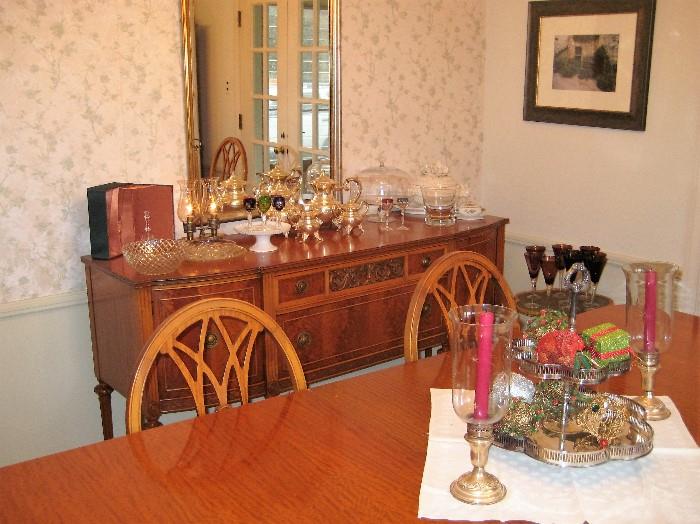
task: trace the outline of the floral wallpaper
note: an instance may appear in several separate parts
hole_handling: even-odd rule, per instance
[[[14,0],[0,3],[0,166],[0,216],[4,217],[0,237],[6,255],[0,258],[0,303],[81,290],[85,284],[80,256],[90,252],[85,188],[112,181],[148,182],[172,184],[184,176],[186,167],[180,48],[180,0]],[[439,161],[447,164],[452,175],[470,184],[473,193],[478,195],[481,158],[481,108],[484,48],[482,23],[485,0],[342,0],[342,92],[344,173],[349,175],[383,161],[416,175],[421,164]]]
[[[478,199],[482,141],[482,91],[484,68],[484,34],[483,30],[484,0],[341,0],[343,163],[344,174],[351,175],[362,169],[378,165],[380,161],[418,176],[422,164],[440,162],[448,166],[451,174],[461,182],[467,182],[473,195]]]
[[[111,181],[171,183],[184,175],[185,158],[180,45],[180,0],[12,0],[0,3],[0,131],[0,216],[4,217],[0,237],[5,254],[0,259],[0,303],[76,290],[85,287],[80,255],[90,253],[86,188]]]

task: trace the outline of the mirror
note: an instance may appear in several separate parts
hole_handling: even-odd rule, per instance
[[[198,5],[213,0],[181,0],[188,176],[190,180],[209,175],[209,165],[220,143],[228,136],[240,137],[248,150],[248,185],[257,183],[256,173],[269,170],[276,162],[277,148],[285,146],[294,150],[299,143],[298,163],[307,165],[322,155],[327,157],[333,178],[341,180],[340,49],[340,0],[227,0],[217,0],[209,16],[209,21],[221,18],[233,34],[222,41],[232,48],[213,52],[233,54],[227,61],[236,65],[236,74],[219,76],[216,86],[229,100],[223,104],[210,104],[207,94],[205,68],[213,68],[208,62],[216,39],[207,34],[199,25]],[[292,96],[277,94],[278,72],[284,69],[282,57],[295,56],[294,51],[302,58],[289,60],[289,76],[300,83],[297,88],[291,87]],[[290,119],[292,129],[285,132],[283,123],[277,114],[277,97],[298,113],[297,120]],[[219,131],[211,131],[209,110],[219,121],[224,117],[227,124]],[[308,77],[312,74],[321,86],[307,93]],[[313,33],[312,51],[305,53],[308,38],[307,31]],[[249,41],[254,52],[241,51],[239,43]],[[241,17],[250,21],[254,29],[241,29]],[[305,25],[313,17],[316,29],[307,30]],[[294,42],[281,42],[287,35],[286,25],[290,28],[288,38]],[[260,36],[256,36],[255,27],[263,27]],[[208,46],[207,54],[201,54],[202,46]],[[245,111],[248,98],[251,111]],[[266,137],[258,136],[264,128]],[[286,46],[295,49],[287,54]],[[255,95],[262,91],[256,102]],[[251,139],[245,140],[246,132]]]

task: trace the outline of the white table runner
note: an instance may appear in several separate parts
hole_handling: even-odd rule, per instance
[[[451,390],[431,389],[432,406],[427,454],[420,494],[418,517],[463,520],[529,520],[543,523],[580,524],[587,520],[593,524],[700,522],[700,451],[681,419],[677,409],[667,397],[661,397],[672,412],[670,419],[650,423],[655,430],[654,449],[648,456],[633,461],[614,461],[588,468],[562,468],[539,462],[521,453],[491,447],[487,470],[497,476],[508,490],[505,500],[491,506],[475,506],[456,501],[449,492],[450,483],[461,474],[472,469],[468,445],[463,436],[467,427],[454,413],[451,402]]]

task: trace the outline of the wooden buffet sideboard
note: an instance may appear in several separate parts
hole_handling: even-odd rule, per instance
[[[364,235],[343,237],[336,231],[321,231],[325,241],[301,243],[293,238],[272,237],[279,249],[271,253],[258,254],[251,252],[232,260],[204,263],[185,262],[173,273],[155,277],[136,273],[121,257],[110,260],[94,260],[88,256],[81,258],[85,265],[95,371],[105,440],[112,437],[111,393],[114,389],[126,397],[145,343],[159,323],[182,306],[205,297],[222,296],[243,299],[264,309],[282,326],[297,350],[308,382],[312,383],[390,360],[402,355],[404,322],[411,295],[417,281],[430,264],[445,252],[456,250],[472,250],[485,255],[503,271],[505,218],[487,217],[479,221],[459,221],[452,227],[428,227],[419,219],[406,219],[410,230],[382,232],[377,224],[366,223]],[[162,362],[149,382],[144,401],[146,427],[157,425],[160,414],[194,409],[186,384],[167,362]],[[274,395],[290,387],[286,371],[273,347],[254,352],[250,382],[251,396]],[[425,348],[440,342],[445,336],[438,308],[425,307],[418,346]],[[217,350],[217,337],[213,333],[206,352],[213,368],[225,352]],[[232,236],[243,247],[252,244],[251,237]],[[236,386],[231,386],[231,399],[237,398]]]

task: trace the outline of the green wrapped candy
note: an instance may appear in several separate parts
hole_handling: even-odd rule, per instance
[[[559,330],[563,330],[569,328],[569,323],[567,315],[557,310],[551,310],[543,309],[538,316],[530,320],[526,325],[524,332],[525,337],[532,340],[537,343],[542,336],[552,331]]]
[[[630,343],[630,334],[626,331],[616,326],[612,323],[603,323],[587,329],[582,332],[582,337],[584,342],[594,358],[600,363],[604,365],[611,362],[622,362],[630,359],[631,350]]]

